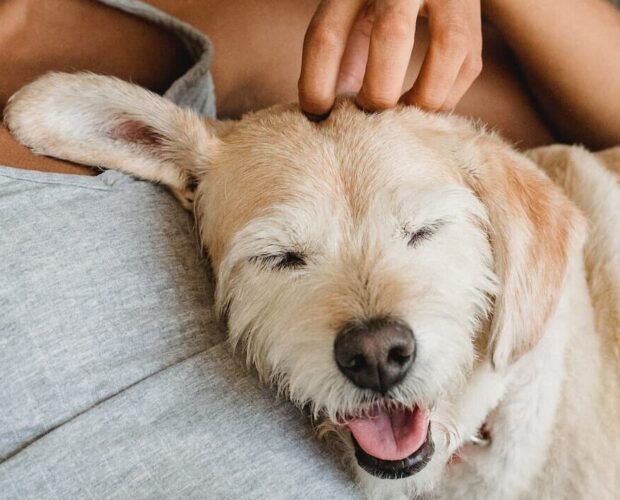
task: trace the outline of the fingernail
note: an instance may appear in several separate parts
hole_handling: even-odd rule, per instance
[[[309,121],[316,123],[321,122],[328,118],[331,112],[331,109],[326,112],[327,113],[321,114],[316,114],[310,113],[303,111],[304,114]]]

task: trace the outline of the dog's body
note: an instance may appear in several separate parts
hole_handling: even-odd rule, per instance
[[[494,430],[492,449],[466,449],[464,461],[453,467],[443,498],[517,498],[528,499],[617,498],[620,488],[619,428],[620,388],[619,354],[620,342],[620,231],[619,180],[605,164],[615,154],[614,165],[620,165],[620,150],[601,155],[594,155],[579,147],[551,146],[528,153],[579,206],[588,218],[589,232],[583,253],[585,260],[578,258],[569,272],[557,307],[538,345],[510,367],[506,374],[508,380],[502,399],[487,421]]]
[[[310,407],[322,433],[342,444],[367,495],[374,498],[561,499],[613,499],[620,486],[620,192],[618,185],[619,149],[595,156],[579,148],[553,147],[532,151],[529,156],[557,183],[555,187],[533,163],[491,135],[458,118],[427,115],[415,109],[401,109],[367,117],[344,99],[323,124],[308,123],[295,106],[279,106],[247,117],[238,123],[207,122],[145,91],[117,80],[91,75],[51,75],[23,89],[11,100],[5,119],[15,136],[37,151],[78,162],[112,168],[167,185],[187,207],[192,206],[193,184],[198,181],[194,211],[218,281],[217,304],[228,318],[231,344],[243,351],[260,376],[287,393],[297,405]],[[388,360],[369,361],[387,342],[390,348]]]

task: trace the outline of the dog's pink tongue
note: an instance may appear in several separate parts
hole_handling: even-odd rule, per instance
[[[404,409],[378,410],[369,417],[359,418],[348,421],[347,424],[359,446],[368,454],[378,459],[392,461],[401,460],[411,455],[421,447],[426,440],[428,428],[428,413],[416,407],[412,410]]]

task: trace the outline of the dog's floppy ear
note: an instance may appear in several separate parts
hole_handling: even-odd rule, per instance
[[[467,180],[487,209],[489,220],[489,233],[494,254],[496,272],[501,285],[495,304],[490,341],[492,360],[496,368],[504,367],[515,361],[535,345],[544,331],[547,321],[557,305],[571,258],[581,250],[585,236],[585,221],[574,205],[533,163],[497,139],[487,136],[478,138],[480,148],[476,167],[467,170]]]
[[[10,99],[5,112],[5,123],[15,137],[38,153],[93,166],[117,169],[138,177],[167,185],[182,199],[195,177],[199,176],[218,144],[216,122],[208,122],[189,110],[182,109],[166,99],[140,87],[115,78],[86,73],[69,74],[51,73],[22,88]]]

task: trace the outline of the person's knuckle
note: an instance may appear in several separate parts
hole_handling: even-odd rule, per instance
[[[440,49],[451,54],[466,52],[470,44],[470,37],[467,27],[460,21],[452,21],[446,22],[439,31],[436,41]]]
[[[408,42],[413,38],[415,30],[415,25],[413,21],[404,16],[395,16],[393,15],[376,21],[374,30],[375,30],[377,36],[384,40],[396,43],[404,43]]]
[[[406,43],[412,40],[415,32],[415,20],[410,19],[407,15],[396,15],[392,13],[377,19],[373,28],[373,35],[386,42],[397,44]]]
[[[343,44],[343,38],[346,38],[341,27],[329,22],[320,22],[316,23],[312,23],[307,31],[306,42],[314,49],[330,51],[338,49]]]

